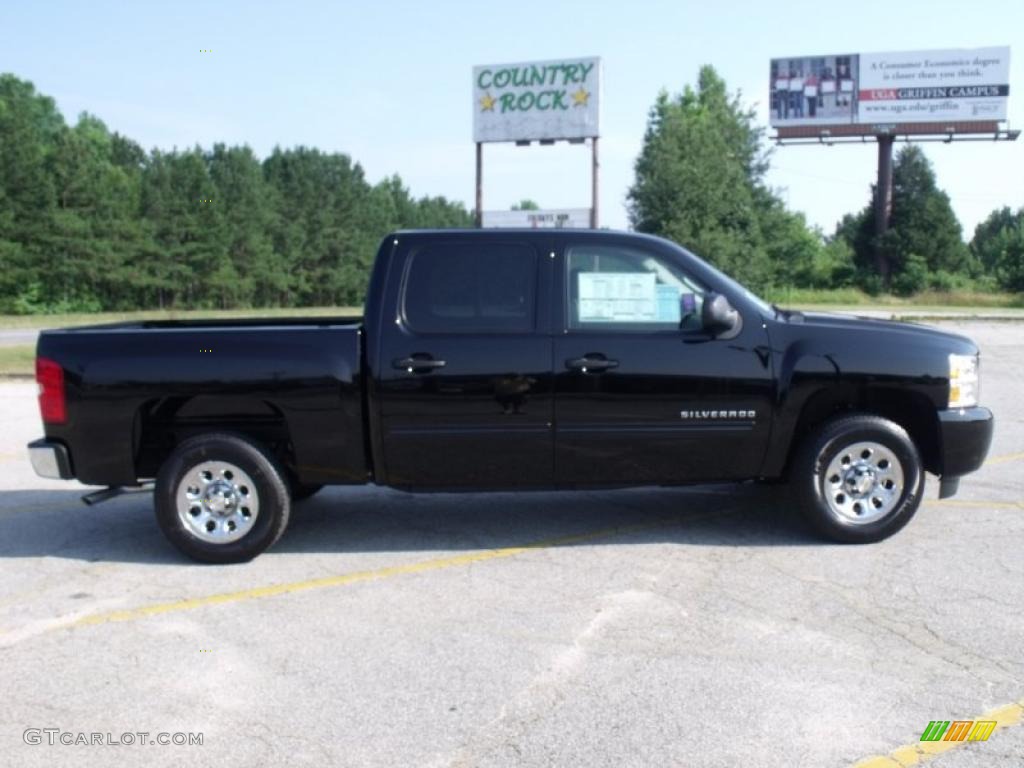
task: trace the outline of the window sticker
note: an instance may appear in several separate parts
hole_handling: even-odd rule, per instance
[[[655,322],[659,321],[658,297],[655,274],[650,272],[630,273],[606,272],[592,272],[578,274],[579,301],[578,314],[579,322]]]
[[[681,321],[681,294],[679,286],[659,284],[656,286],[657,308],[657,322],[672,323],[678,325]]]

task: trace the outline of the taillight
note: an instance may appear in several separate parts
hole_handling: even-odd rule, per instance
[[[64,424],[67,419],[63,369],[59,364],[46,358],[36,357],[36,378],[39,388],[39,403],[43,422],[49,424]]]

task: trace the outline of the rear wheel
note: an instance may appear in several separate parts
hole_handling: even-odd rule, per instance
[[[287,526],[291,502],[283,472],[276,460],[259,446],[240,436],[218,433],[191,438],[181,443],[162,466],[156,482],[154,497],[158,524],[171,543],[191,558],[208,563],[231,563],[247,561],[264,551],[279,539]]]
[[[894,422],[875,416],[855,415],[842,417],[826,423],[804,443],[796,458],[791,479],[806,519],[817,532],[830,539],[846,543],[866,543],[882,540],[902,529],[915,514],[923,497],[925,476],[919,452],[906,431]]]

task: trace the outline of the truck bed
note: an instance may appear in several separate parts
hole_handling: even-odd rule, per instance
[[[360,317],[307,317],[139,321],[43,331],[40,336],[36,354],[59,363],[65,370],[68,418],[66,424],[46,425],[46,437],[59,440],[69,447],[76,477],[85,484],[121,485],[156,476],[162,458],[178,441],[216,425],[250,435],[271,446],[296,481],[309,484],[365,482],[368,476],[362,398],[362,326]]]

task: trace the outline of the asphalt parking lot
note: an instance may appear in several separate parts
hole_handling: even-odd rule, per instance
[[[198,566],[182,559],[160,536],[147,495],[126,496],[90,509],[78,502],[82,486],[34,477],[23,445],[41,433],[31,382],[0,383],[0,765],[489,766],[848,766],[878,756],[870,765],[1010,766],[1024,763],[1024,392],[1024,323],[966,322],[944,324],[974,337],[982,346],[982,401],[996,412],[997,426],[989,464],[963,481],[958,497],[939,502],[933,477],[922,510],[903,532],[880,544],[856,547],[824,544],[810,537],[778,488],[754,485],[591,492],[414,496],[380,489],[329,489],[300,506],[283,541],[256,561],[240,566]],[[999,723],[988,742],[930,744],[917,741],[930,720],[985,720]],[[203,745],[149,744],[162,734],[202,734]],[[102,733],[103,744],[60,744],[60,733],[80,734]],[[57,729],[56,743],[27,744],[26,729]]]

